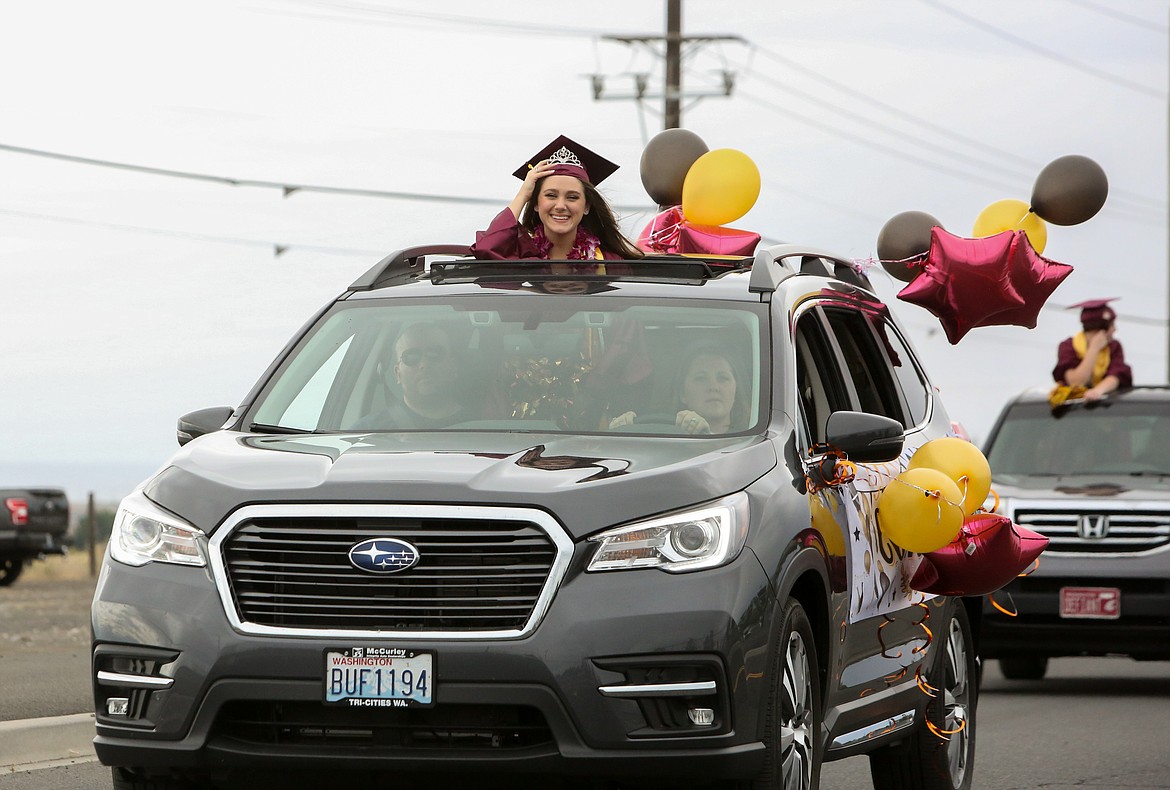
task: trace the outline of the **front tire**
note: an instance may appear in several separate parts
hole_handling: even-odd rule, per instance
[[[182,776],[166,775],[147,775],[131,769],[112,767],[112,786],[114,790],[197,790],[197,788],[209,788],[210,785],[200,783]]]
[[[764,739],[766,750],[764,769],[751,786],[755,790],[814,790],[818,789],[821,764],[820,748],[822,721],[820,676],[811,624],[800,602],[790,597],[783,608],[780,637],[772,670],[771,690],[765,725]]]
[[[1048,665],[1048,658],[1044,656],[1008,656],[999,659],[999,667],[1004,678],[1012,680],[1040,680],[1044,678]]]
[[[0,587],[12,585],[20,575],[24,565],[24,558],[16,557],[14,558],[6,557],[0,559]]]
[[[870,755],[871,776],[876,790],[970,790],[973,781],[976,731],[977,661],[966,608],[956,598],[947,626],[935,632],[937,638],[946,640],[936,646],[925,681],[936,690],[908,742],[880,749]]]

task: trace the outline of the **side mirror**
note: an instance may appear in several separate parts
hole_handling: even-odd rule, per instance
[[[877,463],[891,461],[900,456],[904,443],[904,429],[901,423],[888,417],[867,413],[848,411],[836,411],[829,416],[826,427],[826,442],[831,446],[845,453],[850,460],[863,463]]]
[[[231,417],[235,408],[224,406],[206,408],[191,412],[180,417],[177,423],[177,439],[180,446],[184,445],[193,439],[208,433],[220,430]]]

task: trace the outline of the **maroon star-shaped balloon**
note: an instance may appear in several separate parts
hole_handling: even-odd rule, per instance
[[[1040,308],[1055,289],[1072,270],[1071,266],[1046,259],[1035,252],[1023,231],[1007,231],[991,236],[971,239],[956,236],[936,226],[932,231],[931,246],[921,273],[898,293],[898,298],[923,307],[938,317],[951,344],[955,344],[971,329],[981,326],[1013,324],[1033,328]]]
[[[1028,328],[1036,328],[1038,315],[1046,300],[1073,270],[1071,265],[1050,260],[1036,252],[1025,232],[1014,230],[1008,263],[1012,285],[1024,300],[1022,307],[1007,310],[992,316],[985,322],[977,325],[1016,325]]]

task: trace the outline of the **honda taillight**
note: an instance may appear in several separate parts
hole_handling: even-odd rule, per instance
[[[10,514],[11,522],[14,526],[23,526],[28,524],[28,505],[27,500],[20,498],[8,498],[4,501]]]

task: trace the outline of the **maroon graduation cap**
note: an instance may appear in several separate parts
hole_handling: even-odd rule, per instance
[[[1107,305],[1119,297],[1088,300],[1068,306],[1070,309],[1081,308],[1080,318],[1084,330],[1088,331],[1106,329],[1113,324],[1117,314]]]
[[[596,186],[618,169],[617,165],[567,137],[561,135],[531,157],[512,174],[523,181],[529,169],[542,160],[549,160],[554,167],[554,174],[573,176]]]

